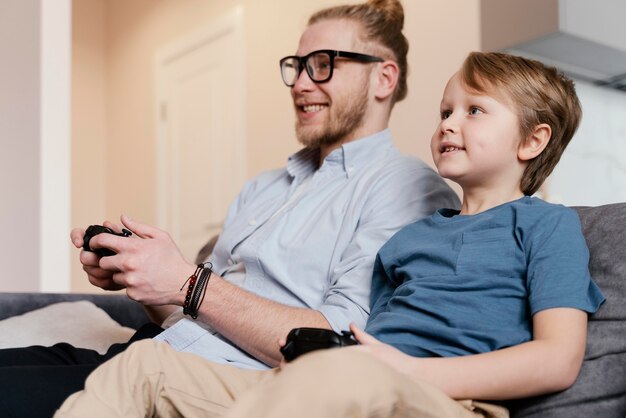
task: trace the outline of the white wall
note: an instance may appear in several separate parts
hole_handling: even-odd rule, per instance
[[[583,117],[579,129],[547,183],[547,198],[552,201],[570,205],[591,206],[626,201],[626,93],[601,87],[579,80],[576,85],[578,94],[583,108]]]
[[[626,25],[624,25],[624,18],[626,15],[626,2],[623,0],[603,0],[599,1],[581,0],[559,0],[559,13],[560,29],[565,32],[592,41],[623,51],[626,50]]]
[[[2,197],[0,204],[0,264],[2,268],[0,291],[65,291],[69,289],[69,242],[68,238],[69,218],[69,104],[70,0],[3,0],[0,4],[0,55],[3,59],[0,71],[0,190]]]
[[[40,101],[40,130],[39,135],[40,157],[39,161],[40,169],[40,260],[39,289],[43,291],[58,292],[66,292],[70,290],[70,243],[68,235],[70,228],[70,175],[71,153],[70,130],[71,48],[71,0],[41,0],[41,64],[39,69],[41,82]]]
[[[0,54],[2,61],[0,68],[0,251],[0,264],[2,271],[0,291],[22,290],[38,290],[39,268],[39,164],[39,114],[40,81],[39,76],[40,54],[39,0],[5,0],[0,5]]]

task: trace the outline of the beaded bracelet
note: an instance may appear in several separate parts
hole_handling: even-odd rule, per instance
[[[198,315],[198,310],[204,299],[207,287],[212,271],[213,263],[207,262],[198,265],[194,273],[185,281],[180,289],[181,292],[187,283],[189,283],[183,307],[183,315],[189,315],[194,319],[196,319]]]

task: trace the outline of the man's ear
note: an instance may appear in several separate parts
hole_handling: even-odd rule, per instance
[[[383,100],[392,95],[395,90],[399,76],[399,67],[394,61],[386,60],[380,64],[380,68],[375,73],[377,78],[376,80],[375,97],[380,100]]]
[[[539,155],[545,148],[548,144],[551,137],[551,127],[547,124],[543,123],[536,126],[531,134],[524,140],[520,144],[518,148],[518,158],[522,161],[528,161],[533,159]]]

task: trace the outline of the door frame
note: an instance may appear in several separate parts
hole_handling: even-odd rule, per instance
[[[236,134],[236,142],[241,161],[246,161],[246,126],[245,97],[246,91],[244,13],[242,6],[237,6],[229,13],[208,23],[202,27],[164,46],[157,51],[155,58],[155,90],[154,113],[156,140],[156,171],[155,175],[156,185],[156,217],[157,225],[162,228],[167,228],[170,215],[167,202],[168,188],[167,168],[169,163],[167,154],[168,146],[168,125],[164,117],[166,94],[164,87],[165,68],[168,64],[182,56],[226,34],[232,35],[236,46],[232,52],[227,58],[233,65],[233,71],[240,82],[236,85],[241,108],[237,111]],[[246,167],[240,167],[244,179]]]

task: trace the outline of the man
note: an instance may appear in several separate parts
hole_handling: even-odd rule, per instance
[[[167,329],[155,338],[167,342],[177,350],[198,354],[207,359],[243,368],[264,369],[278,364],[281,357],[276,341],[295,327],[320,327],[346,330],[350,321],[363,326],[368,316],[371,273],[376,252],[397,229],[444,206],[458,206],[458,199],[435,172],[416,159],[403,156],[393,147],[387,127],[392,106],[406,95],[406,57],[408,46],[397,20],[390,19],[388,12],[370,3],[358,6],[377,18],[370,22],[358,17],[345,22],[329,15],[341,9],[333,8],[316,13],[302,36],[296,55],[281,60],[282,80],[290,87],[296,114],[296,135],[305,148],[289,158],[287,168],[264,173],[247,184],[228,212],[223,231],[209,260],[213,266],[195,320],[185,317],[179,308],[185,304],[185,281],[197,267],[184,259],[166,232],[121,216],[123,227],[133,232],[133,237],[125,238],[107,234],[96,235],[90,242],[92,248],[110,248],[118,255],[101,258],[90,252],[81,252],[81,260],[92,284],[105,289],[126,289],[128,297],[145,305],[155,321]],[[83,386],[85,375],[98,365],[54,365],[50,376],[38,379],[37,386],[66,385],[76,382],[68,394]],[[44,368],[28,366],[4,373],[0,367],[0,384],[24,401],[33,384],[19,369],[40,370]],[[72,231],[73,245],[82,246],[83,230]],[[49,404],[58,407],[63,397],[56,396]],[[68,370],[82,368],[76,379]],[[73,358],[83,351],[71,348]],[[8,364],[0,352],[0,365]],[[403,11],[396,0],[388,2]],[[24,383],[9,385],[11,378]]]

